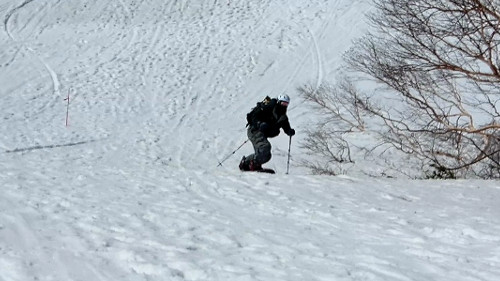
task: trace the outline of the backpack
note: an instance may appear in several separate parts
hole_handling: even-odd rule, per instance
[[[250,125],[255,123],[256,121],[256,117],[258,114],[264,110],[264,106],[268,105],[271,101],[271,97],[267,96],[261,102],[257,102],[256,106],[248,113],[246,117],[247,121],[247,127]]]

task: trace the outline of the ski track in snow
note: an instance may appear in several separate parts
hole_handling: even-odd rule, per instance
[[[273,157],[268,166],[279,170],[277,175],[239,173],[237,166],[241,156],[252,151],[249,143],[218,168],[216,164],[246,140],[245,113],[266,95],[289,93],[293,98],[289,116],[298,133],[308,126],[299,122],[308,109],[302,108],[294,89],[308,81],[317,86],[337,73],[343,53],[364,26],[359,16],[370,8],[366,1],[190,1],[125,0],[115,1],[0,1],[0,16],[4,17],[0,59],[1,74],[0,135],[0,280],[320,280],[493,280],[500,275],[500,210],[496,201],[500,194],[497,182],[477,181],[424,181],[384,180],[310,176],[293,161],[305,153],[293,142],[292,174],[285,177],[288,137],[272,139]],[[71,88],[70,127],[65,128],[65,94]]]
[[[49,74],[52,81],[53,89],[53,93],[57,95],[59,94],[59,83],[57,75],[47,62],[46,63],[38,53],[32,48],[24,43],[21,45],[34,55],[43,65]],[[33,2],[33,0],[29,0],[24,2],[20,5],[9,11],[5,16],[4,24],[4,28],[10,39],[17,42],[16,38],[13,34],[9,27],[9,22],[12,17],[18,12],[23,9],[28,5]],[[44,15],[44,10],[47,6],[45,5],[31,18],[36,20],[36,16],[40,14]],[[27,28],[29,21],[26,22],[26,23],[20,30]],[[43,15],[41,19],[43,21]]]

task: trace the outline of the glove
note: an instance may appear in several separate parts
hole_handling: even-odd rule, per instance
[[[294,129],[290,129],[287,133],[287,135],[291,136],[295,135],[295,130]]]

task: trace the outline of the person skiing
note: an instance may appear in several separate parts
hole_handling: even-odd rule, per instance
[[[286,114],[287,108],[290,101],[290,97],[284,93],[275,98],[270,98],[268,95],[262,102],[258,102],[251,112],[247,114],[247,136],[252,143],[255,151],[253,154],[243,157],[240,162],[239,167],[240,171],[263,171],[262,165],[271,159],[271,145],[268,139],[278,136],[281,128],[290,137],[295,134],[295,130],[291,128],[288,118]]]

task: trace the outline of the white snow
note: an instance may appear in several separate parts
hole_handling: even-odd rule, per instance
[[[334,79],[341,66],[342,53],[367,30],[364,14],[372,8],[367,0],[257,1],[176,1],[142,0],[98,1],[0,0],[0,132],[0,281],[49,280],[329,280],[500,280],[500,184],[496,181],[467,180],[445,181],[372,178],[352,175],[334,177],[313,176],[296,161],[307,154],[299,144],[311,119],[295,88],[309,82],[314,85]],[[278,170],[276,175],[241,173],[237,168],[240,157],[253,151],[248,143],[218,168],[217,164],[246,140],[245,113],[265,96],[287,93],[292,97],[289,117],[298,134],[292,140],[290,174],[286,175],[288,137],[283,134],[272,140],[273,158],[266,166]],[[70,93],[69,126],[65,127],[66,97]]]

